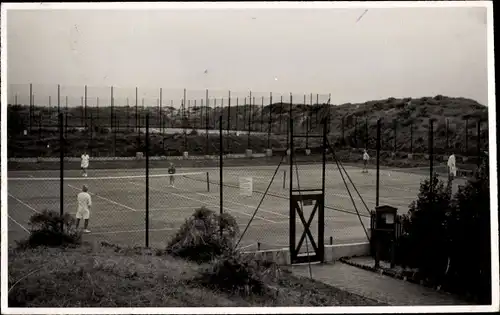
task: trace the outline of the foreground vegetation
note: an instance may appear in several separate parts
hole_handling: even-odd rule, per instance
[[[425,283],[442,289],[442,290],[459,294],[477,303],[486,304],[491,304],[491,253],[489,163],[488,157],[484,156],[480,168],[455,195],[451,195],[451,186],[436,176],[432,180],[427,180],[422,183],[417,200],[411,203],[407,214],[402,217],[403,235],[397,242],[396,260],[399,265],[416,268],[417,274],[412,276]]]
[[[212,307],[301,306],[315,306],[380,305],[378,302],[328,286],[310,279],[297,277],[273,263],[240,254],[232,249],[239,233],[235,220],[228,214],[222,216],[202,207],[190,216],[164,249],[126,248],[106,243],[96,244],[82,243],[80,234],[74,230],[74,220],[69,217],[60,218],[54,213],[46,211],[31,217],[32,229],[30,237],[9,250],[9,307]],[[65,225],[65,237],[61,237],[59,226],[62,221]]]

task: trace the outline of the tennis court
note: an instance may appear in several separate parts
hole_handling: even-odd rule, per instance
[[[83,184],[88,184],[93,203],[89,227],[92,232],[83,238],[134,246],[145,244],[146,182],[143,169],[131,170],[90,170],[87,178],[81,177],[79,171],[66,171],[64,183],[64,211],[74,215],[76,211],[76,196]],[[258,204],[262,202],[239,246],[253,251],[260,242],[260,249],[282,248],[288,246],[289,234],[289,185],[290,167],[285,165],[276,170],[276,166],[244,167],[224,167],[223,210],[235,217],[242,232],[251,219]],[[203,206],[218,212],[220,208],[219,168],[196,169],[179,169],[175,177],[175,187],[169,187],[169,178],[165,169],[154,169],[150,170],[149,189],[149,232],[150,246],[163,248],[168,240],[195,209]],[[325,174],[325,243],[341,244],[363,242],[367,241],[363,226],[369,229],[369,217],[366,207],[371,210],[375,208],[376,178],[374,169],[365,174],[357,167],[345,167],[349,178],[344,174],[356,206],[354,206],[336,165],[328,163]],[[59,210],[59,196],[60,190],[59,171],[42,171],[28,172],[9,172],[8,189],[9,243],[26,236],[29,229],[28,222],[31,215],[45,209]],[[398,208],[400,213],[406,212],[408,206],[417,196],[420,182],[428,175],[424,172],[386,169],[380,171],[380,204],[387,204]],[[321,188],[321,167],[317,165],[300,165],[293,169],[294,188],[307,189]],[[250,197],[242,195],[239,185],[241,177],[252,177],[253,192]],[[302,225],[297,221],[297,242],[303,232]],[[304,206],[306,221],[313,206]],[[312,220],[313,234],[317,233],[317,220]],[[276,174],[267,194],[264,194],[275,172]],[[359,198],[350,181],[354,183],[363,200]]]

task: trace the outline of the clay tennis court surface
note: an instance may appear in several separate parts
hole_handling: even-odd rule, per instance
[[[262,250],[288,247],[289,233],[289,166],[283,166],[276,170],[276,165],[255,167],[224,167],[223,210],[236,218],[242,233],[253,216],[250,226],[241,240],[240,247],[254,251],[259,243]],[[146,191],[145,170],[90,170],[88,178],[83,178],[78,171],[65,171],[64,190],[64,211],[74,215],[76,211],[76,197],[83,184],[88,184],[93,203],[89,227],[92,233],[84,235],[84,239],[110,242],[125,245],[145,245]],[[175,187],[170,187],[166,169],[151,169],[149,183],[149,235],[150,247],[164,247],[169,239],[196,208],[204,206],[215,211],[220,212],[219,168],[178,169],[175,178]],[[375,206],[376,178],[374,169],[364,174],[360,168],[344,166],[350,178],[343,174],[355,203],[355,207],[336,165],[328,163],[325,178],[325,242],[336,244],[367,242],[365,230],[371,225],[367,209],[373,210]],[[59,171],[16,171],[8,173],[8,235],[10,244],[27,236],[29,232],[28,222],[31,215],[45,209],[60,211],[60,188]],[[380,171],[380,203],[398,207],[398,213],[406,213],[408,206],[417,196],[420,182],[428,176],[425,170],[401,169],[397,170],[385,169]],[[300,165],[293,169],[293,188],[308,189],[321,188],[321,167],[317,165]],[[241,177],[252,177],[253,192],[251,196],[243,196],[239,186]],[[303,231],[302,223],[297,218],[297,242]],[[304,205],[304,214],[307,221],[313,207]],[[317,222],[315,218],[311,225],[313,235],[317,235]],[[275,175],[267,195],[263,195]],[[354,183],[362,199],[354,189],[350,181]],[[254,216],[255,209],[262,200],[261,206]],[[456,180],[454,186],[460,185],[462,180]]]

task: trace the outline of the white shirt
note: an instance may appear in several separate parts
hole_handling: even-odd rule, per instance
[[[369,156],[367,152],[366,151],[363,155],[363,160],[368,161],[369,160]]]
[[[88,154],[83,154],[81,157],[81,167],[88,167],[89,163],[89,159],[90,159]]]
[[[78,207],[78,211],[88,211],[90,206],[92,205],[91,198],[90,194],[86,192],[80,192],[77,197]]]
[[[448,160],[448,164],[447,162],[448,167],[452,168],[456,167],[456,162],[454,154],[450,155],[450,156]]]

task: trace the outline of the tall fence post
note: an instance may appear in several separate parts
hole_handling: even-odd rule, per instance
[[[88,147],[89,147],[90,156],[92,156],[92,151],[93,145],[92,147],[93,135],[93,116],[91,112],[90,117],[90,126],[88,130],[89,134],[89,143]]]
[[[376,138],[377,136],[376,143],[376,205],[378,208],[379,204],[380,182],[380,160],[381,140],[381,122],[380,117],[377,121],[377,131]]]
[[[113,86],[111,86],[110,95],[110,118],[111,130],[113,130],[114,126],[114,122],[113,117],[114,119],[113,111],[114,103],[113,90]]]
[[[468,156],[468,120],[466,117],[465,122],[465,155]]]
[[[283,97],[281,94],[280,99],[280,110],[279,127],[279,134],[283,133],[282,132],[282,120],[283,116],[282,118],[283,112]],[[287,131],[288,129],[289,123],[288,125],[287,123]],[[287,132],[288,134],[288,131]]]
[[[262,96],[261,105],[261,117],[260,130],[261,134],[263,132],[264,116],[264,96]]]
[[[115,116],[113,120],[113,125],[114,127],[112,131],[113,133],[113,151],[114,155],[112,156],[116,157],[116,151],[117,133],[116,122],[117,118]]]
[[[84,127],[87,128],[87,97],[87,85],[85,85],[84,94]]]
[[[394,145],[393,152],[396,153],[397,151],[397,120],[395,120],[393,121],[394,127]]]
[[[187,131],[186,112],[186,91],[185,87],[183,91],[182,112],[183,131],[184,138],[183,149],[184,147],[184,152],[187,151]]]
[[[368,149],[368,136],[369,138],[368,133],[368,120],[369,119],[365,118],[365,135],[364,139],[365,145],[365,149]]]
[[[65,149],[64,128],[63,115],[64,114],[60,113],[58,114],[59,130],[60,162],[60,214],[61,218],[64,214],[64,153]],[[64,224],[61,219],[61,221],[61,232],[63,232]]]
[[[413,123],[410,123],[410,154],[413,154]]]
[[[209,118],[208,114],[209,106],[208,89],[206,89],[206,102],[205,119],[206,137],[206,153],[204,154],[208,155],[209,153],[209,137],[208,133],[209,127]]]
[[[247,97],[244,98],[243,108],[244,106],[243,113],[243,126],[242,131],[244,131],[246,130],[247,118]]]
[[[446,140],[445,149],[448,150],[449,148],[449,121],[447,117],[446,120]]]
[[[32,127],[33,113],[33,109],[34,105],[33,98],[32,84],[30,82],[29,89],[30,96],[29,113],[29,128],[30,134],[32,131]]]
[[[162,88],[160,88],[160,92],[159,109],[159,126],[160,132],[163,136],[164,129],[163,128],[163,120],[162,105],[163,99],[162,94]]]
[[[239,97],[237,97],[236,100],[236,115],[235,130],[238,131],[239,131],[238,125],[239,111]]]
[[[250,90],[249,105],[248,124],[248,128],[247,145],[247,149],[251,148],[250,147],[251,125],[252,127],[252,93]]]
[[[344,126],[345,116],[342,116],[341,121],[341,135],[342,139],[341,142],[343,148],[345,141],[345,130]]]
[[[319,94],[316,94],[316,105],[315,120],[316,120],[315,125],[316,127],[318,124],[318,120],[319,104]]]
[[[146,178],[145,189],[146,187],[145,196],[145,246],[149,248],[149,114],[146,114],[146,120],[145,143],[145,152],[146,172],[145,176]]]
[[[290,93],[289,113],[289,115],[290,123],[288,124],[287,133],[287,143],[292,143],[293,145],[293,139],[291,133],[292,135],[293,129],[293,113],[292,109],[293,99],[292,93]],[[292,161],[291,156],[292,158],[292,152],[290,152],[290,161]]]
[[[222,217],[223,211],[223,193],[224,187],[223,182],[223,149],[224,151],[223,144],[223,137],[222,133],[223,129],[223,120],[222,115],[220,115],[219,120],[219,169],[220,183],[219,187],[220,193],[220,214]],[[223,234],[223,229],[221,224],[220,226],[220,233],[221,239]]]
[[[309,141],[309,131],[311,123],[310,122],[310,115],[306,115],[306,138],[305,143],[306,149],[310,148],[308,147]]]
[[[268,149],[271,149],[270,140],[272,124],[272,92],[270,92],[269,112],[268,130],[268,138],[267,145]]]
[[[96,121],[99,126],[100,126],[99,123],[99,97],[97,97],[96,100]]]
[[[60,85],[58,84],[57,100],[58,115],[59,113],[60,115]],[[17,94],[16,96],[16,106],[17,104]]]
[[[312,118],[314,110],[313,101],[313,95],[314,94],[310,93],[310,103],[309,101],[310,109],[308,115],[311,122],[310,124],[312,125]]]
[[[137,132],[139,129],[139,124],[138,107],[138,89],[136,86],[135,91],[135,126]]]
[[[79,98],[81,99],[80,114],[80,127],[84,127],[85,122],[84,121],[84,97],[82,96]]]
[[[354,135],[355,148],[358,148],[358,144],[357,129],[357,116],[355,116],[354,119],[355,124]]]
[[[230,129],[231,113],[231,91],[228,91],[228,102],[227,119],[227,133],[228,135],[231,128]]]

